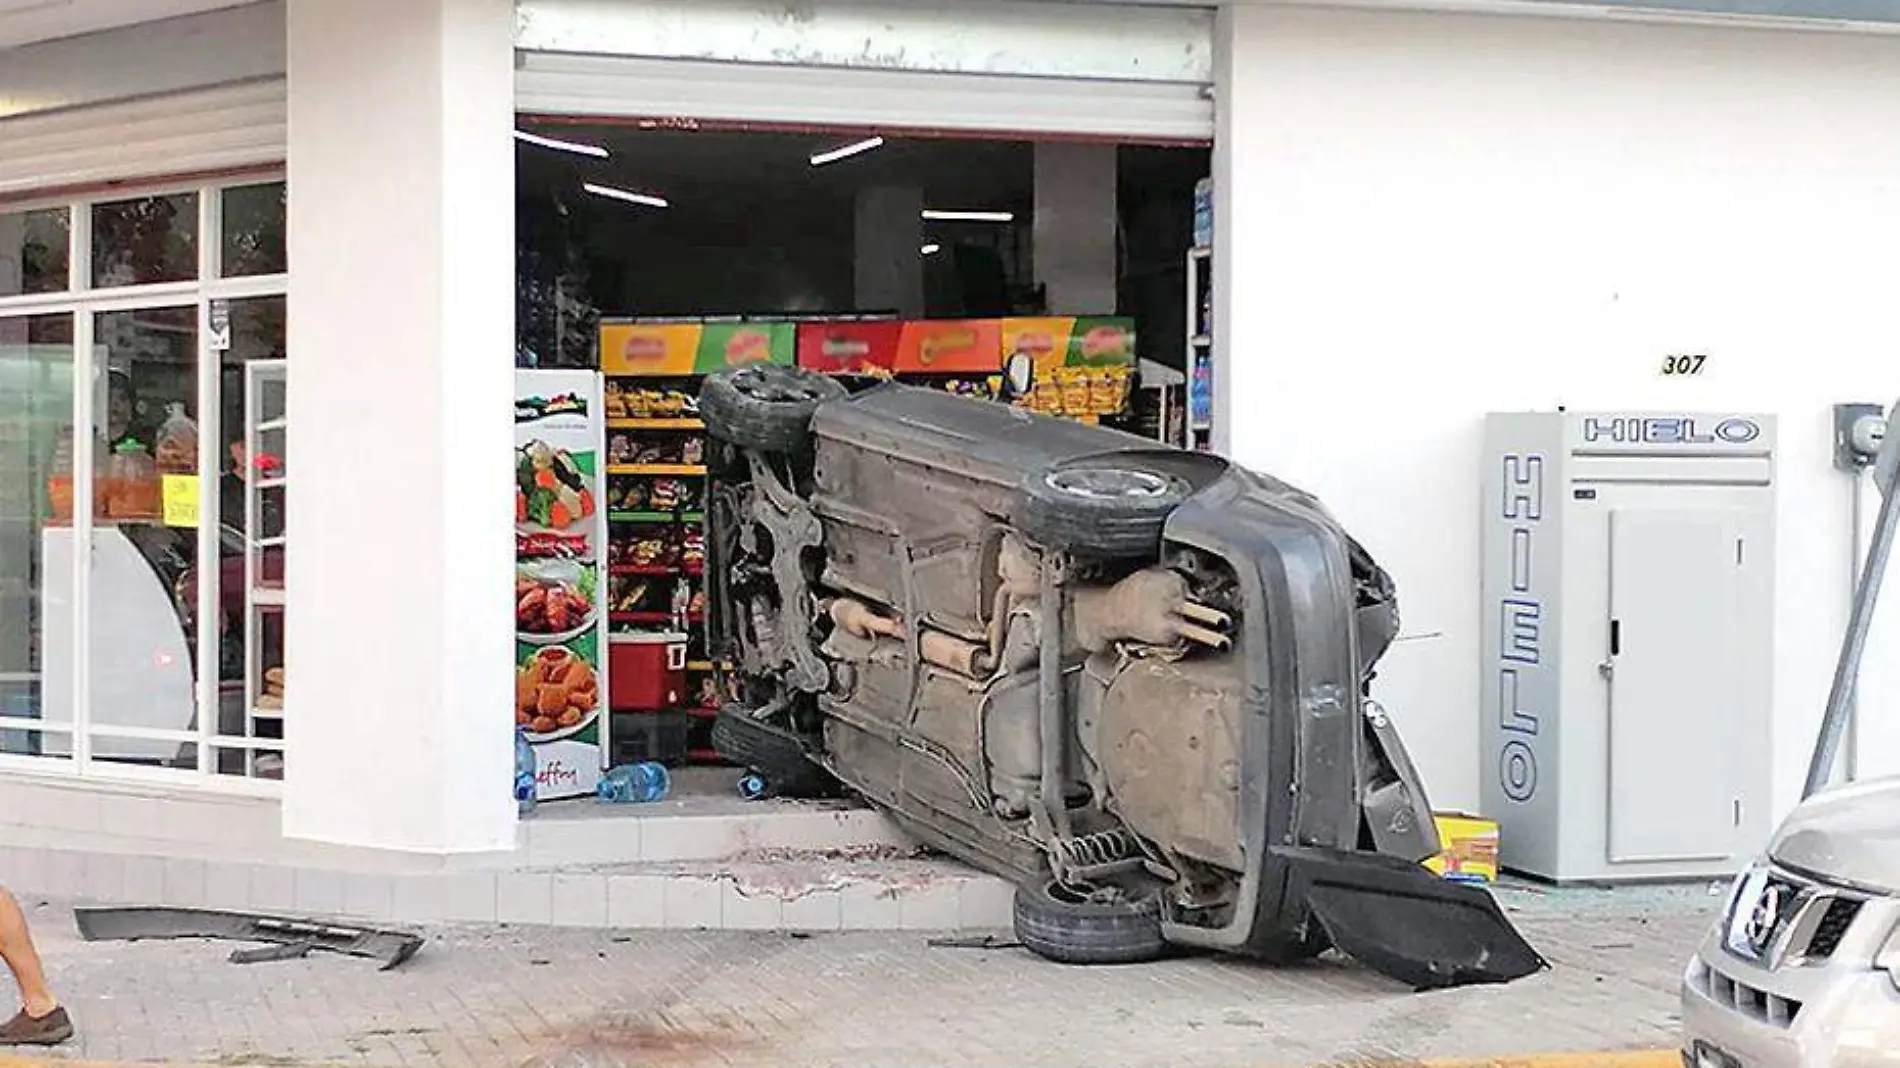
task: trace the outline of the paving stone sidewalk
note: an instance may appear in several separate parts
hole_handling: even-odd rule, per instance
[[[1119,968],[1063,968],[1016,949],[936,945],[928,935],[896,932],[808,936],[674,931],[612,933],[515,928],[431,929],[423,953],[398,972],[378,973],[373,962],[331,957],[244,966],[228,963],[229,943],[86,944],[74,934],[68,905],[37,902],[32,914],[50,966],[80,1025],[82,1038],[59,1055],[88,1061],[160,1061],[221,1064],[582,1068],[655,1065],[748,1068],[932,1068],[1115,1065],[1127,1068],[1232,1068],[1565,1051],[1674,1047],[1676,979],[1719,899],[1700,887],[1613,891],[1500,891],[1521,928],[1555,965],[1551,972],[1507,987],[1413,994],[1340,960],[1280,971],[1234,960],[1195,958]]]

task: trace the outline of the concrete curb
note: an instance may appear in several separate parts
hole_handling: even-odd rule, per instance
[[[1331,1061],[1303,1068],[1682,1068],[1679,1050],[1649,1050],[1558,1052],[1489,1057],[1416,1060],[1395,1058],[1389,1059]],[[181,1062],[123,1062],[65,1059],[52,1052],[41,1058],[0,1053],[0,1068],[232,1068],[231,1064],[209,1065]]]
[[[1353,1058],[1323,1062],[1297,1068],[1683,1068],[1680,1050],[1670,1049],[1552,1052],[1469,1058],[1410,1059],[1406,1058]],[[1,1061],[0,1068],[11,1068]]]

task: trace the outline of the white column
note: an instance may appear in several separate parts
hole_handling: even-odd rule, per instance
[[[903,316],[919,317],[924,314],[921,211],[923,207],[921,188],[873,187],[858,192],[855,213],[855,295],[857,307],[863,310],[892,310]]]
[[[1033,247],[1036,279],[1046,286],[1048,310],[1053,315],[1111,315],[1117,308],[1117,145],[1043,141],[1035,145]]]
[[[507,480],[512,451],[514,206],[512,2],[503,0],[290,0],[288,18],[290,243],[288,588],[286,836],[362,846],[446,853],[513,848],[510,573],[514,556]]]

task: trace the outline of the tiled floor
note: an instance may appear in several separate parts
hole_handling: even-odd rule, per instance
[[[331,957],[245,967],[226,963],[227,944],[84,944],[76,939],[65,907],[41,903],[32,914],[58,984],[75,1010],[83,1035],[64,1055],[95,1060],[162,1060],[210,1063],[496,1066],[734,1066],[738,1068],[1097,1065],[1211,1068],[1674,1045],[1675,982],[1717,900],[1705,886],[1672,890],[1501,892],[1525,932],[1554,963],[1554,971],[1510,986],[1416,995],[1338,959],[1287,971],[1219,958],[1188,958],[1135,967],[1082,969],[1053,966],[1016,949],[942,945],[915,931],[818,935],[448,928],[433,930],[424,952],[400,971],[379,974],[369,962]]]

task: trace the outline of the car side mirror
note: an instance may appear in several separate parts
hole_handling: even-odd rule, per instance
[[[1007,359],[1004,370],[1004,384],[1008,398],[1013,399],[1025,396],[1030,393],[1034,385],[1034,361],[1029,353],[1018,350],[1012,353]]]

